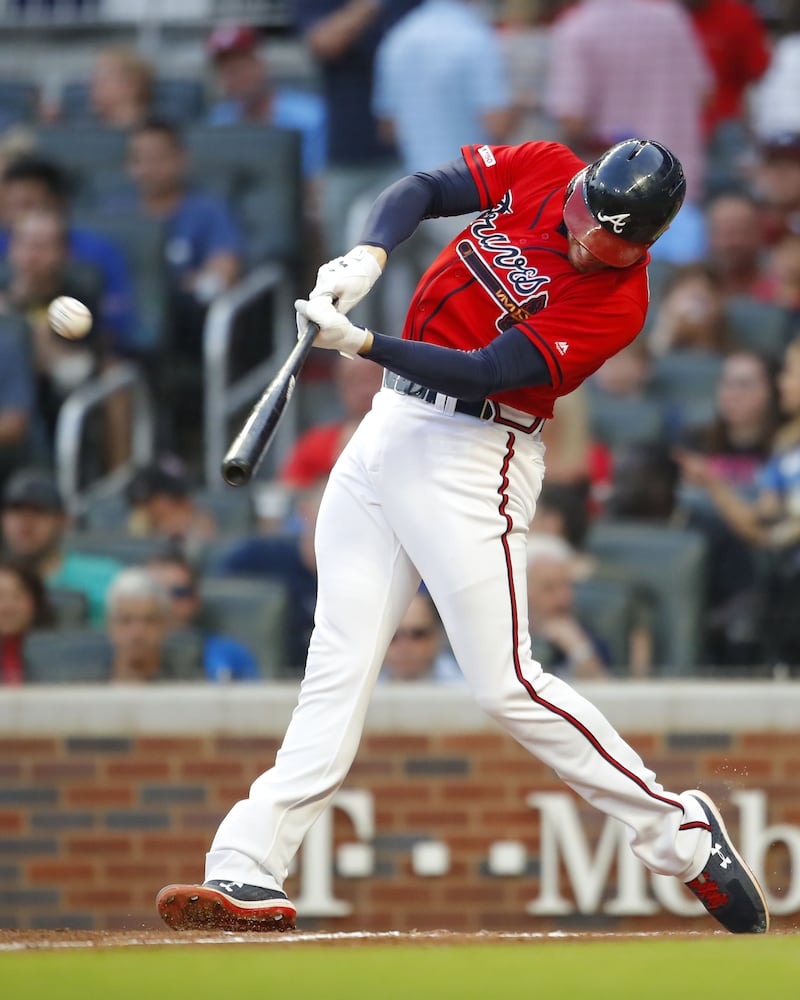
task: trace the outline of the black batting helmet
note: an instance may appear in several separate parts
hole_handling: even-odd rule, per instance
[[[681,163],[668,149],[656,141],[634,138],[616,144],[572,178],[568,186],[564,208],[564,220],[569,232],[586,250],[611,267],[626,267],[638,260],[668,227],[681,206],[685,195],[686,183]]]

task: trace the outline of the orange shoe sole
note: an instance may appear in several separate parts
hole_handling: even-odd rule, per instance
[[[156,897],[156,904],[159,915],[170,928],[177,930],[218,930],[242,932],[283,932],[295,928],[296,910],[289,901],[277,900],[262,904],[248,906],[239,904],[217,890],[199,885],[170,885],[163,888]]]

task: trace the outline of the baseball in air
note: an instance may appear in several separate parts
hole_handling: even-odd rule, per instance
[[[83,338],[90,331],[92,324],[92,316],[90,310],[81,302],[73,297],[61,296],[51,302],[48,308],[48,320],[51,327],[61,337],[72,340]]]

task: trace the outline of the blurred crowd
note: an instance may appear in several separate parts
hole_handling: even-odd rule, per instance
[[[578,680],[672,675],[773,676],[800,675],[800,66],[800,0],[494,0],[295,0],[280,45],[293,47],[303,71],[283,79],[273,68],[274,37],[256,24],[224,24],[207,31],[199,74],[176,77],[132,47],[102,43],[83,77],[65,82],[57,101],[42,99],[36,80],[0,81],[0,684],[35,682],[253,681],[301,677],[315,604],[314,522],[323,485],[339,453],[380,387],[381,371],[365,359],[313,358],[301,379],[302,420],[298,434],[276,470],[240,491],[204,481],[202,421],[206,324],[210,307],[265,262],[279,264],[292,293],[306,292],[320,263],[351,248],[372,200],[392,179],[455,158],[463,144],[563,141],[588,161],[623,136],[658,138],[678,155],[688,175],[689,195],[671,230],[652,248],[650,313],[643,334],[558,407],[546,430],[547,474],[529,548],[529,612],[534,653],[549,669]],[[155,401],[155,458],[78,511],[65,491],[58,447],[67,401],[124,365],[140,374]],[[415,281],[465,220],[428,220],[394,253],[386,274],[354,318],[397,335]],[[381,680],[463,683],[424,583],[390,646]],[[109,398],[84,429],[78,474],[88,482],[132,462],[133,406],[125,396]],[[95,318],[89,337],[71,342],[57,337],[47,323],[48,302],[62,293],[84,301]],[[244,366],[270,352],[251,339]],[[292,157],[272,157],[285,138]]]

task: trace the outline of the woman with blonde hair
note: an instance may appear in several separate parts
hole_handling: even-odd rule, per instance
[[[98,54],[90,83],[90,103],[92,111],[99,124],[118,129],[130,129],[142,123],[149,115],[152,109],[154,82],[154,70],[150,63],[134,49],[122,46],[113,46],[103,50]]]

